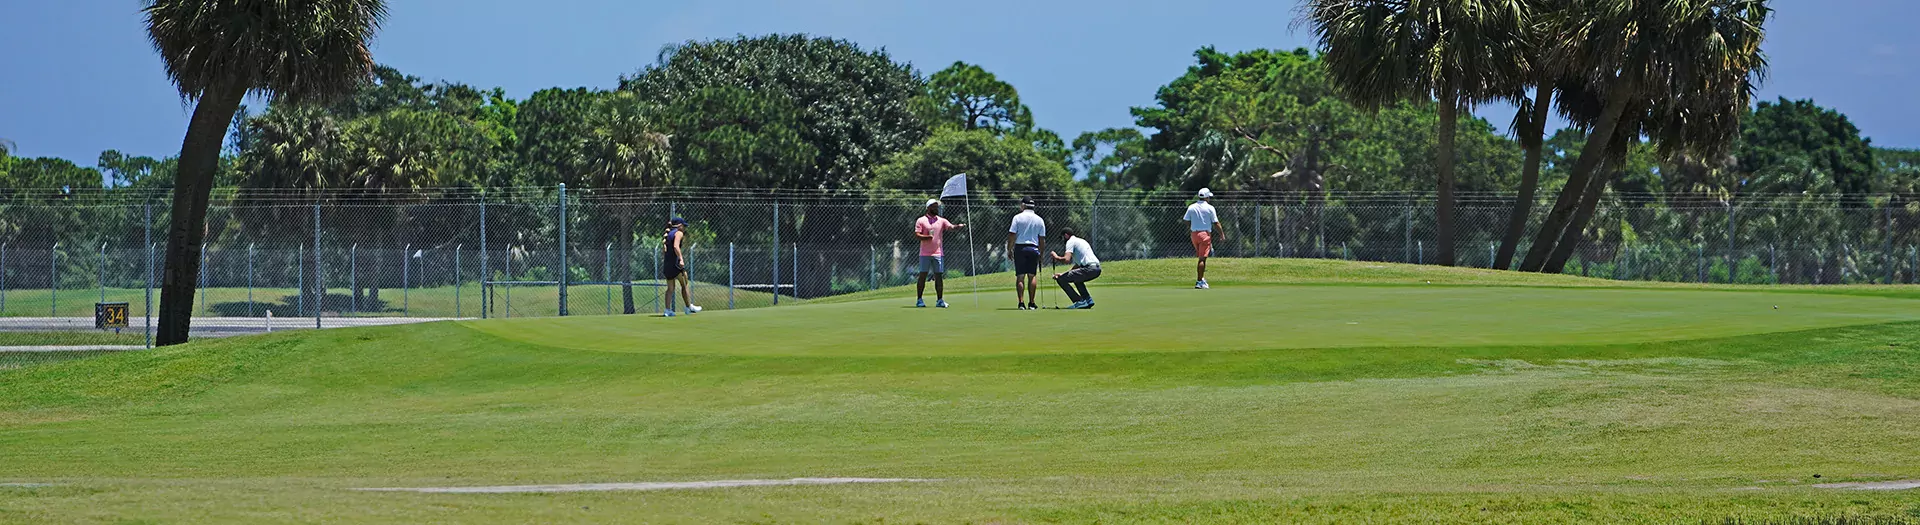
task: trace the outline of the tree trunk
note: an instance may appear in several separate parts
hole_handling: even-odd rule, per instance
[[[1561,273],[1574,250],[1583,242],[1585,229],[1595,213],[1598,201],[1617,172],[1610,170],[1591,178],[1583,194],[1578,208],[1563,232],[1540,272],[1545,273]]]
[[[1448,88],[1443,95],[1439,112],[1439,125],[1436,158],[1438,194],[1436,205],[1436,251],[1435,264],[1442,266],[1454,266],[1456,262],[1455,253],[1455,198],[1454,147],[1457,128],[1457,113],[1460,105],[1456,90]]]
[[[246,91],[237,85],[211,87],[202,92],[190,121],[179,158],[172,205],[167,247],[161,279],[160,321],[154,342],[158,347],[188,342],[195,293],[211,189],[219,166],[221,149],[233,117]]]
[[[1589,134],[1585,145],[1553,207],[1535,235],[1535,240],[1521,266],[1521,271],[1539,271],[1551,254],[1556,243],[1561,237],[1571,217],[1576,211],[1595,170],[1604,156],[1609,142],[1622,118],[1627,102],[1624,77],[1616,76],[1609,84],[1607,104],[1596,126]]]
[[[1509,269],[1531,213],[1531,207],[1537,190],[1543,154],[1543,145],[1546,122],[1551,113],[1552,88],[1544,82],[1537,86],[1530,117],[1524,124],[1520,137],[1525,156],[1521,183],[1511,211],[1508,226],[1498,250],[1493,268],[1502,270]]]
[[[630,234],[620,240],[620,262],[616,268],[620,273],[620,312],[630,315],[634,315],[634,235]]]
[[[617,270],[621,272],[622,288],[622,313],[630,315],[636,313],[632,282],[633,278],[633,270],[632,265],[636,241],[637,232],[633,231],[634,219],[624,220],[625,230],[618,241],[619,259]]]

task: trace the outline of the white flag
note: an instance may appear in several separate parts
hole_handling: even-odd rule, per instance
[[[965,196],[968,194],[967,187],[966,174],[960,174],[954,176],[946,181],[941,194],[942,199],[955,196]]]

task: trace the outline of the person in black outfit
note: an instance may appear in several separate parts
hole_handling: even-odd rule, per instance
[[[685,235],[686,219],[675,217],[670,220],[663,244],[663,276],[666,282],[665,299],[665,317],[675,316],[673,300],[675,284],[679,286],[679,293],[686,307],[686,313],[690,315],[700,312],[702,308],[693,304],[688,285],[690,280],[687,271],[682,244]]]

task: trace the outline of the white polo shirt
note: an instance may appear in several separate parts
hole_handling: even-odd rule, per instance
[[[1046,228],[1044,220],[1031,209],[1027,209],[1016,215],[1013,219],[1008,232],[1015,235],[1015,244],[1026,245],[1039,245],[1040,239],[1046,235]]]
[[[1072,258],[1072,263],[1075,267],[1098,265],[1099,261],[1092,250],[1089,242],[1082,238],[1074,236],[1065,243],[1065,251]]]
[[[1184,218],[1190,222],[1190,231],[1196,232],[1209,231],[1218,220],[1215,208],[1205,201],[1201,201],[1190,205],[1185,214]]]

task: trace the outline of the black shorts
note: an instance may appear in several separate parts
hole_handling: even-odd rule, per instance
[[[1035,245],[1022,244],[1015,247],[1014,259],[1016,275],[1026,275],[1037,274],[1041,256],[1039,248]]]
[[[686,272],[685,268],[679,265],[677,261],[668,261],[664,263],[662,270],[662,275],[664,279],[669,280],[675,279]]]

